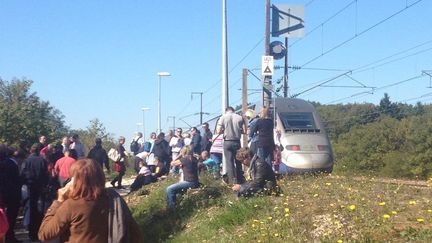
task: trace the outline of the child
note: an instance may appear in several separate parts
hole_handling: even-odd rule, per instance
[[[131,192],[135,191],[139,189],[144,185],[146,185],[156,181],[156,177],[152,175],[152,174],[145,161],[146,160],[141,159],[139,162],[140,169],[138,175],[135,179],[133,183],[131,184],[130,191]]]
[[[215,162],[212,158],[209,157],[209,155],[208,151],[204,150],[206,151],[202,151],[201,156],[202,162],[205,166],[207,170],[208,171],[214,175],[216,178],[219,174],[219,164]]]

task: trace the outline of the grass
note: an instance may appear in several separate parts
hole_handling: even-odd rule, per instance
[[[303,176],[285,177],[277,180],[282,192],[278,195],[268,196],[259,195],[251,198],[237,198],[227,187],[207,176],[200,176],[201,181],[205,186],[199,193],[180,196],[175,211],[166,211],[165,190],[168,185],[175,182],[173,178],[147,186],[127,199],[140,226],[147,242],[389,242],[432,242],[432,203],[430,199],[432,187],[414,187],[401,184],[391,184],[370,180],[353,180],[348,177],[332,175],[320,175],[318,176]]]

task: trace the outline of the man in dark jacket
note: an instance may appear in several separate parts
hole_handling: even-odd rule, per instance
[[[11,155],[14,151],[5,145],[0,143],[0,207],[4,206],[6,210],[6,214],[9,224],[9,228],[6,234],[6,242],[18,242],[15,236],[14,229],[20,205],[21,195],[21,178],[20,180],[18,161]]]
[[[240,148],[237,152],[236,159],[240,161],[245,165],[249,167],[250,176],[252,180],[242,184],[235,184],[232,186],[232,190],[238,193],[238,196],[250,196],[263,190],[269,190],[269,192],[273,191],[276,187],[276,180],[275,175],[270,165],[263,161],[258,156],[251,153],[248,148]]]
[[[191,135],[192,137],[190,145],[191,149],[192,150],[194,154],[196,154],[200,155],[201,153],[201,137],[200,133],[197,129],[196,127],[192,127],[191,130]]]
[[[88,158],[92,159],[99,163],[102,169],[104,164],[106,169],[108,173],[110,173],[110,169],[108,156],[106,150],[102,148],[102,141],[100,138],[96,138],[95,142],[95,146],[89,151]]]
[[[158,157],[160,162],[162,162],[165,167],[165,171],[169,171],[170,167],[171,157],[171,148],[168,143],[165,139],[165,135],[162,131],[157,137],[154,143],[153,150],[154,156]]]
[[[22,175],[24,179],[24,184],[26,184],[28,188],[29,192],[30,216],[29,231],[29,236],[30,240],[34,241],[38,241],[38,231],[42,221],[43,217],[43,208],[40,210],[38,207],[38,202],[40,199],[43,203],[45,201],[44,196],[43,189],[47,186],[49,178],[48,170],[47,165],[48,165],[47,161],[40,156],[37,152],[38,148],[38,144],[34,144],[31,148],[29,157],[25,160],[23,166]]]

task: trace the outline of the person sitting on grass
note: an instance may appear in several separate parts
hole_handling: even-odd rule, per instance
[[[236,159],[242,162],[242,164],[249,167],[248,173],[250,174],[251,181],[246,182],[242,184],[235,184],[232,186],[232,190],[237,193],[238,197],[242,196],[247,197],[259,192],[266,191],[273,192],[276,188],[276,180],[275,175],[270,165],[263,160],[259,158],[255,153],[255,155],[247,148],[241,148],[237,150]]]
[[[167,187],[166,192],[167,190],[167,207],[170,209],[174,208],[176,201],[176,194],[185,191],[190,188],[195,188],[199,187],[198,170],[198,160],[193,156],[193,152],[190,146],[185,146],[180,150],[181,157],[179,160],[175,160],[171,162],[171,166],[181,166],[183,171],[183,180]]]
[[[136,191],[142,187],[143,186],[157,181],[157,177],[153,176],[150,170],[147,166],[147,164],[144,159],[141,159],[139,162],[140,169],[138,175],[133,182],[130,187],[130,192]]]
[[[154,163],[156,167],[155,168],[155,173],[152,174],[157,178],[159,178],[163,179],[167,173],[169,171],[166,168],[165,164],[160,160],[158,156],[154,156]]]
[[[201,156],[202,162],[205,166],[207,171],[212,174],[216,177],[218,176],[219,172],[219,165],[216,161],[209,157],[209,152],[205,150],[201,152]]]

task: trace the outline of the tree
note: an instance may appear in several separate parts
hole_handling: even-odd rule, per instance
[[[73,133],[75,133],[79,135],[81,141],[84,145],[87,152],[95,145],[95,139],[97,138],[101,138],[102,140],[104,149],[109,150],[109,148],[115,147],[116,144],[114,139],[111,134],[106,132],[106,129],[102,122],[97,118],[92,119],[88,122],[90,122],[89,126],[87,126],[86,130],[74,130]]]
[[[30,93],[30,89],[33,81],[25,79],[14,79],[10,82],[0,79],[0,142],[5,142],[9,144],[16,144],[21,141],[25,141],[29,144],[37,142],[40,135],[45,135],[51,138],[57,138],[66,133],[68,129],[64,124],[64,117],[60,111],[51,106],[49,102],[40,100],[35,92]]]

